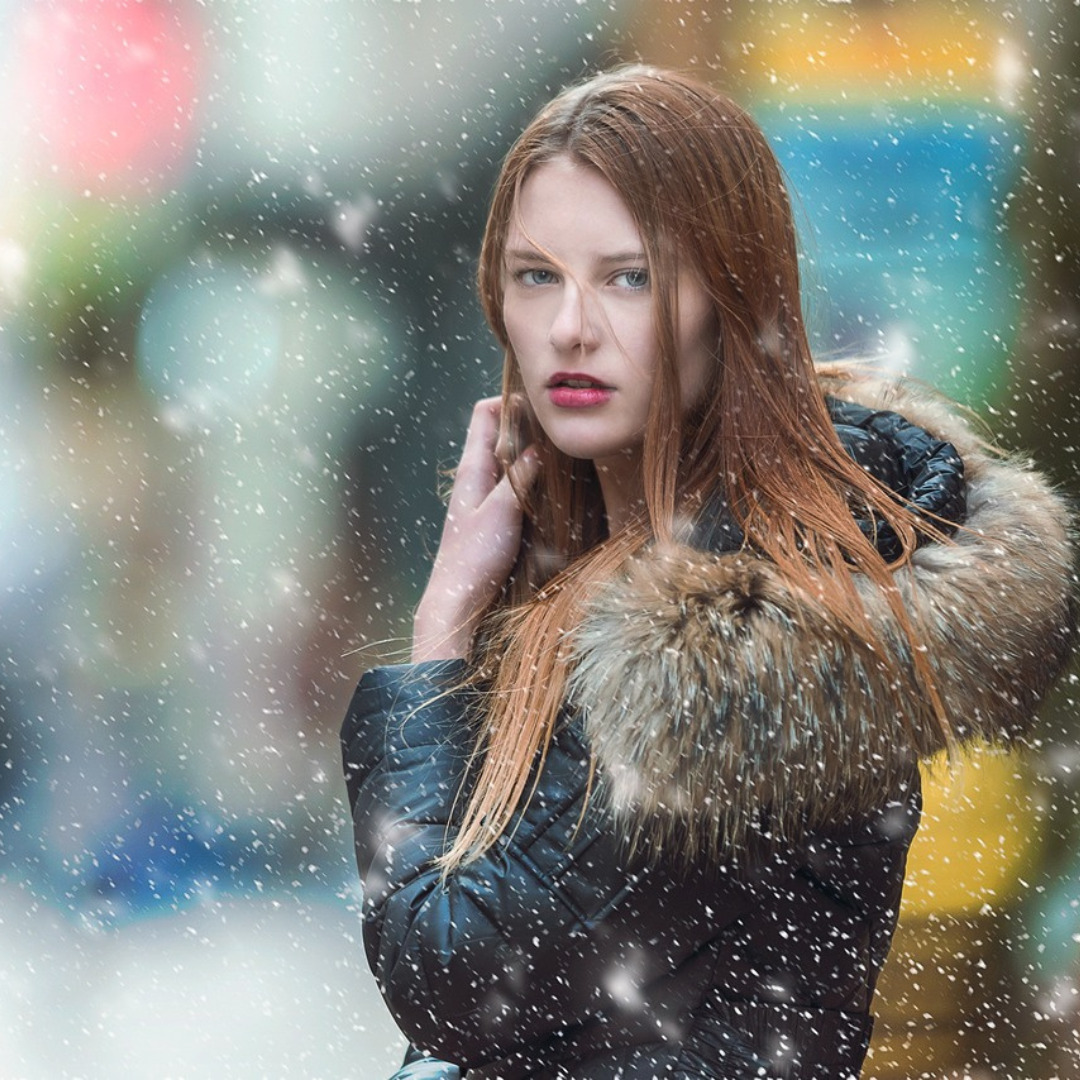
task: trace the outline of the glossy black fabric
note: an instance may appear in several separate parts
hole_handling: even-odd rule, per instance
[[[376,668],[361,679],[341,733],[364,897],[364,937],[369,961],[396,1021],[414,1044],[461,1067],[470,1080],[487,1078],[733,1080],[755,1077],[826,1080],[857,1076],[869,1040],[871,995],[895,926],[907,850],[920,814],[916,767],[904,791],[869,818],[811,835],[802,847],[751,865],[698,865],[687,871],[633,861],[595,797],[582,814],[589,761],[579,718],[565,717],[549,752],[541,783],[517,822],[485,856],[443,880],[431,864],[452,835],[473,738],[471,692],[461,689],[462,661]],[[854,457],[913,503],[952,521],[963,518],[963,472],[954,450],[894,415],[830,401],[840,436]],[[720,516],[694,541],[721,551],[736,545]],[[891,542],[879,528],[878,544]]]
[[[464,671],[460,661],[376,669],[362,678],[342,732],[362,880],[367,955],[396,1021],[413,1042],[468,1068],[470,1077],[608,1077],[621,1054],[625,1077],[851,1076],[865,1053],[871,987],[886,953],[898,905],[905,854],[918,820],[917,773],[904,801],[885,805],[877,819],[815,837],[804,851],[786,853],[748,872],[701,866],[686,875],[630,862],[594,800],[578,828],[588,762],[576,722],[563,725],[550,751],[542,784],[517,825],[487,856],[443,881],[430,863],[443,847],[470,743],[469,694],[454,689]],[[786,1056],[788,1041],[813,1068]]]
[[[965,512],[964,474],[959,456],[951,444],[937,439],[895,412],[870,409],[864,406],[828,397],[826,402],[838,435],[848,452],[863,468],[883,482],[905,500],[910,508],[949,534],[953,531],[948,525],[962,522]],[[896,559],[901,553],[900,542],[885,522],[860,520],[860,526],[887,560]]]
[[[949,535],[953,526],[963,520],[965,512],[965,489],[963,465],[953,445],[934,437],[895,412],[872,409],[826,395],[826,403],[840,442],[854,460],[897,494],[915,511]],[[737,550],[743,542],[743,534],[721,494],[716,495],[694,528],[691,539],[694,546],[718,553]],[[861,529],[889,562],[901,555],[900,542],[885,521],[857,518]]]

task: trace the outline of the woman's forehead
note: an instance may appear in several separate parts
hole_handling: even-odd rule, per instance
[[[538,165],[529,172],[522,184],[510,219],[505,246],[508,258],[532,251],[562,257],[562,253],[580,255],[588,252],[593,258],[612,260],[619,256],[643,254],[644,247],[637,225],[624,199],[599,171],[565,156],[559,156]]]

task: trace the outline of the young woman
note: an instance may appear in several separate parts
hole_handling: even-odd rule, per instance
[[[477,403],[457,472],[442,540],[414,625],[413,663],[370,671],[361,681],[343,728],[344,761],[355,825],[368,957],[390,1009],[413,1044],[399,1077],[772,1078],[857,1077],[871,1031],[870,1003],[896,920],[907,850],[919,820],[918,759],[977,737],[1007,742],[1021,734],[1071,648],[1070,548],[1063,504],[1033,472],[993,454],[943,405],[897,386],[814,371],[803,325],[791,212],[776,160],[749,116],[708,86],[669,72],[636,66],[601,75],[560,95],[529,125],[503,164],[483,241],[479,285],[487,316],[506,353],[503,397]]]

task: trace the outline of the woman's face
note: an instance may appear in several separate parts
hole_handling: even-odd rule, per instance
[[[506,242],[503,319],[533,413],[554,446],[570,456],[616,466],[637,455],[642,445],[658,357],[650,273],[639,232],[623,199],[599,172],[562,155],[536,167],[525,180]],[[683,411],[697,404],[715,357],[718,332],[713,307],[702,285],[685,271],[678,277],[678,352]]]

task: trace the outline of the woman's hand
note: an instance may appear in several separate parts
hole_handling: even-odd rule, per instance
[[[455,478],[439,547],[429,582],[415,614],[412,656],[413,661],[467,657],[478,619],[503,586],[517,558],[521,537],[523,513],[507,474],[500,479],[495,451],[502,400],[496,397],[481,400],[475,405]],[[529,446],[511,466],[515,481],[525,489],[535,481],[540,463],[534,447]]]

